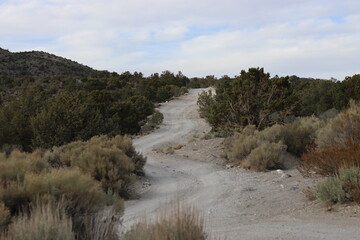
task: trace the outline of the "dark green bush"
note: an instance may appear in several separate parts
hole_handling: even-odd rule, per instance
[[[34,135],[33,146],[48,149],[54,146],[59,146],[75,140],[87,140],[92,136],[104,133],[106,130],[106,125],[98,110],[90,107],[84,100],[84,96],[79,93],[71,93],[63,92],[49,99],[46,103],[36,115],[30,119],[32,131]]]
[[[159,126],[163,121],[164,117],[162,113],[158,111],[155,111],[151,116],[149,120],[143,125],[140,132],[141,134],[145,134],[150,132]]]

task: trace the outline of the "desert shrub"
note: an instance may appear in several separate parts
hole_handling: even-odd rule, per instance
[[[314,174],[318,174],[322,176],[333,176],[339,173],[340,167],[350,167],[354,166],[359,167],[360,165],[360,142],[350,142],[345,145],[335,145],[317,149],[314,149],[311,151],[302,155],[301,160],[299,163],[299,170],[305,175]]]
[[[331,177],[326,179],[317,186],[317,197],[322,201],[330,203],[343,202],[345,199],[346,194],[342,187],[342,184],[339,178]]]
[[[162,123],[164,118],[163,114],[161,112],[157,111],[155,111],[153,115],[151,117],[150,122],[149,120],[150,123],[158,125]]]
[[[276,143],[263,143],[259,146],[252,150],[251,152],[244,160],[241,164],[244,168],[246,168],[257,171],[264,171],[270,169],[274,169],[283,168],[284,154],[286,150],[286,146],[281,142]]]
[[[64,201],[64,206],[68,215],[71,216],[73,223],[73,228],[76,235],[77,239],[86,239],[86,224],[89,218],[94,217],[98,212],[103,210],[106,206],[114,204],[116,207],[115,209],[118,214],[123,210],[123,204],[121,199],[114,195],[105,193],[101,188],[100,184],[88,175],[83,174],[78,168],[66,169],[61,168],[59,169],[55,169],[48,173],[38,174],[27,174],[25,177],[24,186],[24,190],[31,202],[38,201],[46,203],[50,201]]]
[[[24,179],[22,182],[18,181],[12,182],[5,187],[7,188],[2,187],[0,193],[0,201],[4,202],[5,206],[11,211],[12,215],[18,213],[22,210],[28,208],[29,204],[33,203],[36,201],[42,201],[46,202],[50,201],[66,199],[67,203],[67,213],[72,216],[95,212],[104,207],[116,203],[120,202],[120,207],[117,208],[120,212],[121,208],[121,200],[117,197],[110,194],[106,194],[101,188],[99,183],[89,176],[84,174],[79,169],[64,169],[60,168],[47,172],[43,172],[39,174],[31,173],[25,173]]]
[[[256,138],[257,137],[252,135],[248,136],[245,136],[241,134],[238,134],[234,136],[234,140],[233,141],[229,147],[227,147],[227,157],[231,162],[238,163],[245,159],[251,152],[254,149],[260,145],[260,141]]]
[[[324,121],[329,120],[337,116],[339,112],[336,108],[333,108],[329,109],[319,115],[319,119],[324,120]]]
[[[263,171],[267,169],[282,168],[282,165],[284,158],[283,156],[286,150],[286,146],[281,141],[282,137],[281,134],[282,126],[278,125],[273,126],[260,131],[258,131],[254,125],[249,125],[242,130],[241,132],[236,134],[225,141],[225,150],[227,157],[231,162],[256,171]]]
[[[207,238],[207,234],[204,231],[204,222],[202,217],[192,208],[187,208],[183,206],[178,206],[169,214],[162,214],[158,217],[156,221],[152,223],[145,219],[138,223],[133,226],[129,231],[125,233],[124,240],[136,240],[140,239],[145,240],[157,240],[161,239],[174,240],[204,240]]]
[[[318,147],[324,147],[333,145],[338,144],[345,144],[350,141],[360,141],[360,104],[350,100],[350,107],[347,109],[341,112],[334,118],[328,121],[328,122],[324,128],[320,129],[317,136],[316,143]]]
[[[28,195],[25,191],[23,183],[17,182],[11,182],[6,185],[6,188],[1,186],[0,187],[0,199],[10,211],[11,215],[14,215],[19,213],[19,212],[22,208],[26,208],[30,202]]]
[[[52,168],[56,168],[63,167],[63,162],[62,164],[60,156],[61,154],[62,148],[60,147],[53,147],[52,150],[47,150],[43,155],[43,160],[47,162]]]
[[[8,157],[4,156],[0,157],[0,184],[5,187],[12,182],[23,182],[25,174],[28,172],[39,173],[45,170],[50,169],[48,163],[39,156],[35,154],[27,154],[16,150],[11,153]]]
[[[140,132],[141,134],[145,134],[153,130],[159,126],[163,121],[164,117],[162,113],[158,111],[155,111],[151,116],[149,120],[147,121],[145,125],[142,126]]]
[[[327,178],[322,182],[318,184],[317,189],[317,195],[319,199],[325,202],[331,203],[335,203],[339,202],[341,203],[347,201],[353,201],[360,204],[360,169],[356,167],[352,167],[350,168],[344,168],[340,169],[339,174],[336,176]]]
[[[74,168],[72,169],[55,169],[48,173],[36,174],[25,174],[24,189],[29,199],[33,202],[38,199],[46,201],[50,199],[59,201],[65,198],[68,204],[67,209],[70,215],[82,214],[96,212],[105,206],[113,203],[117,198],[114,196],[107,195],[101,188],[98,182],[97,182],[89,176],[82,173],[79,169]]]
[[[226,156],[232,162],[237,164],[242,162],[257,148],[263,145],[270,144],[266,150],[264,146],[255,151],[252,157],[247,160],[244,166],[250,168],[249,159],[254,159],[254,169],[257,169],[255,162],[260,160],[260,156],[264,151],[274,155],[271,156],[273,157],[277,156],[276,152],[280,154],[278,159],[274,162],[278,163],[282,163],[283,159],[284,149],[293,154],[299,156],[308,150],[307,149],[314,145],[314,140],[316,135],[316,131],[322,126],[323,122],[317,118],[313,117],[309,117],[305,118],[297,118],[294,122],[283,125],[276,124],[260,131],[258,131],[254,125],[249,125],[233,136],[224,141]],[[282,164],[268,165],[267,165],[265,160],[264,164],[269,168],[278,167]],[[254,157],[256,153],[258,157]],[[263,169],[263,167],[259,167],[259,169]]]
[[[186,93],[188,93],[188,88],[184,86],[180,88],[180,95],[182,95]]]
[[[283,125],[276,124],[272,126],[264,129],[261,131],[255,132],[255,135],[262,141],[274,142],[278,142],[283,140],[282,132],[283,128]]]
[[[141,172],[145,162],[145,158],[136,152],[129,138],[120,136],[112,138],[105,136],[97,136],[85,142],[79,141],[70,143],[64,146],[60,155],[61,162],[65,165],[73,167],[79,167],[84,172],[91,175],[95,179],[100,182],[104,191],[107,192],[111,191],[125,197],[127,196],[127,186],[135,180],[134,172]]]
[[[0,235],[1,233],[4,229],[4,228],[10,221],[10,212],[8,208],[7,208],[3,202],[0,202]]]
[[[144,166],[146,162],[146,158],[136,151],[134,147],[130,138],[126,136],[122,136],[118,135],[116,136],[111,138],[106,136],[101,136],[93,137],[88,143],[99,144],[99,146],[106,148],[115,148],[119,149],[123,151],[127,157],[131,159],[135,166],[135,171],[142,171],[143,167]]]
[[[16,217],[11,225],[9,225],[8,230],[2,237],[1,239],[8,240],[32,240],[36,239],[53,240],[75,240],[75,235],[72,229],[72,221],[66,214],[64,209],[58,206],[51,204],[47,204],[45,205],[39,205],[31,208],[30,215],[25,212]]]
[[[348,200],[356,202],[356,203],[360,203],[360,169],[357,167],[352,167],[350,168],[341,169],[340,171],[339,178],[342,183],[342,186],[345,192],[346,192],[346,196]]]
[[[297,118],[294,122],[286,124],[281,128],[281,138],[287,147],[287,151],[299,157],[309,149],[315,145],[316,134],[318,130],[322,127],[324,123],[319,119],[315,117],[304,117],[302,118]]]

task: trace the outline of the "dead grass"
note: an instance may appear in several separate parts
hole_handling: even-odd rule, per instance
[[[207,235],[204,231],[204,222],[203,218],[194,208],[185,206],[179,203],[169,212],[164,212],[159,215],[153,223],[147,219],[142,220],[138,223],[133,226],[129,231],[125,233],[124,240],[194,240],[203,240],[207,239]]]
[[[301,158],[298,169],[305,176],[309,176],[315,174],[323,176],[334,176],[339,173],[340,168],[360,167],[360,142],[350,142],[345,145],[336,145],[330,146],[323,148],[318,149],[314,149],[308,153],[304,154]]]
[[[2,234],[1,239],[6,240],[35,240],[39,239],[50,240],[74,240],[75,236],[72,230],[72,223],[71,219],[66,216],[64,208],[58,205],[50,204],[44,205],[39,205],[32,207],[30,215],[25,212],[16,217],[11,225],[9,225],[7,232]]]
[[[106,209],[106,210],[98,212],[89,216],[85,220],[85,233],[84,239],[89,240],[119,240],[118,231],[118,227],[121,223],[121,216],[113,209]]]

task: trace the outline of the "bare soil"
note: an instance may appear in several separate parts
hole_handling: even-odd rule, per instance
[[[140,137],[134,140],[135,148],[149,158],[145,168],[146,176],[141,178],[139,182],[134,186],[138,193],[134,200],[130,200],[125,203],[123,230],[127,229],[134,223],[145,216],[150,218],[160,211],[170,206],[179,200],[196,207],[205,218],[206,230],[213,239],[350,239],[360,239],[360,207],[353,205],[339,205],[331,207],[326,206],[317,200],[310,201],[304,193],[316,183],[316,179],[303,178],[294,166],[287,171],[253,172],[235,167],[227,166],[223,157],[222,138],[207,139],[203,138],[210,130],[209,125],[198,115],[196,102],[198,94],[204,89],[191,90],[185,95],[163,104],[159,109],[164,115],[164,122],[160,128],[148,135]],[[293,160],[289,155],[289,162]]]

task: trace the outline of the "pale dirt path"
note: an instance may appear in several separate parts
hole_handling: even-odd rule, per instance
[[[127,201],[125,205],[124,224],[125,229],[145,215],[150,217],[163,208],[173,204],[179,199],[197,208],[205,217],[207,231],[212,237],[230,240],[245,239],[360,239],[360,221],[359,208],[355,207],[346,208],[340,207],[337,212],[327,212],[323,206],[317,202],[310,202],[306,200],[302,191],[305,187],[313,184],[311,180],[302,178],[296,169],[287,171],[293,177],[283,178],[278,172],[256,173],[237,168],[227,169],[215,163],[221,162],[219,140],[205,140],[199,139],[211,128],[198,116],[196,102],[198,93],[203,90],[190,90],[189,94],[180,97],[162,105],[159,110],[164,114],[164,123],[161,128],[150,134],[134,140],[135,148],[149,158],[145,168],[147,179],[151,184],[138,200]],[[182,149],[178,150],[172,155],[167,155],[153,151],[178,144],[185,145]]]

